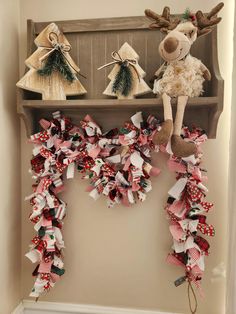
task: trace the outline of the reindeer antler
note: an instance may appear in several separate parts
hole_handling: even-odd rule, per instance
[[[163,32],[167,32],[168,30],[172,30],[180,23],[180,19],[178,18],[172,18],[170,15],[170,8],[168,7],[164,7],[162,14],[163,15],[160,15],[156,13],[149,9],[146,9],[145,11],[145,15],[152,20],[156,20],[148,27],[153,28],[158,28]]]
[[[223,8],[224,4],[225,3],[221,2],[215,7],[207,14],[203,14],[203,12],[199,10],[196,14],[197,23],[198,31],[198,36],[204,35],[212,31],[212,28],[221,21],[221,17],[217,17],[217,13]]]

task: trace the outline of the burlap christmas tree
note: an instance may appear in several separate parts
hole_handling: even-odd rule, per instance
[[[81,95],[86,93],[85,89],[82,85],[78,78],[80,70],[72,59],[70,55],[71,46],[64,35],[55,23],[51,23],[37,36],[34,42],[38,48],[25,62],[25,63],[29,70],[18,82],[17,86],[21,88],[43,94],[42,95],[42,100],[65,100],[67,95]]]

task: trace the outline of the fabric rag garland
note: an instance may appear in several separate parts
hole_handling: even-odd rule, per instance
[[[204,263],[204,259],[209,253],[209,249],[210,245],[203,235],[211,236],[215,235],[214,227],[206,222],[206,215],[213,206],[212,203],[205,201],[206,194],[208,190],[204,184],[207,179],[206,170],[201,168],[202,154],[200,144],[206,141],[207,137],[201,130],[196,128],[191,131],[186,128],[182,128],[182,137],[187,141],[191,141],[195,143],[198,149],[197,154],[186,158],[178,158],[172,155],[168,162],[169,169],[176,173],[176,182],[172,188],[168,192],[169,196],[167,201],[166,210],[170,224],[169,228],[173,239],[173,252],[167,256],[167,262],[182,267],[186,274],[175,281],[176,287],[187,281],[189,283],[188,288],[188,295],[190,308],[192,313],[196,313],[197,307],[197,300],[192,286],[192,282],[203,296],[200,283],[205,269]],[[195,305],[191,304],[190,291],[194,297]]]
[[[147,193],[152,189],[150,176],[156,176],[160,173],[159,169],[151,165],[151,152],[160,150],[152,143],[153,136],[162,129],[156,117],[150,116],[144,122],[141,112],[137,113],[119,129],[113,129],[103,134],[101,129],[91,117],[87,115],[80,123],[80,127],[72,124],[68,118],[61,116],[60,112],[54,112],[52,122],[41,118],[40,123],[44,130],[31,136],[30,141],[34,144],[33,155],[31,163],[35,183],[33,185],[33,194],[28,197],[32,206],[30,218],[38,235],[33,238],[30,250],[26,255],[33,263],[38,263],[33,273],[36,280],[30,296],[38,298],[42,293],[50,289],[64,273],[63,262],[63,252],[64,244],[61,231],[66,211],[66,204],[57,196],[64,189],[63,178],[73,178],[76,167],[83,177],[91,182],[88,188],[89,195],[96,200],[102,195],[106,196],[109,207],[119,204],[128,206],[135,203],[137,199],[144,202]],[[184,140],[194,142],[198,148],[197,155],[184,158],[178,158],[172,155],[170,145],[159,149],[170,154],[168,163],[170,170],[176,172],[177,183],[170,189],[166,209],[170,223],[170,230],[174,241],[172,253],[168,255],[167,262],[183,267],[185,275],[175,281],[176,287],[186,281],[193,282],[200,291],[200,283],[204,270],[204,256],[208,255],[209,243],[197,233],[214,236],[214,227],[206,223],[206,214],[214,205],[204,200],[207,190],[203,183],[206,179],[205,170],[201,168],[202,152],[199,145],[208,138],[199,128],[191,131],[186,127],[181,130]]]

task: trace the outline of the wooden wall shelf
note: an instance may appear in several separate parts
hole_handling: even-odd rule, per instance
[[[82,83],[88,91],[87,95],[70,98],[65,101],[43,101],[40,94],[18,89],[17,94],[17,110],[26,124],[27,136],[39,130],[38,121],[41,117],[49,118],[53,111],[59,110],[77,122],[87,114],[91,114],[104,128],[117,127],[137,111],[143,111],[144,115],[154,114],[163,119],[162,100],[151,93],[135,99],[127,100],[112,99],[102,94],[108,83],[107,76],[111,68],[97,71],[98,67],[110,61],[111,52],[118,49],[126,41],[136,50],[140,57],[139,63],[147,74],[145,79],[148,84],[155,72],[162,62],[158,53],[158,46],[163,36],[159,31],[148,29],[150,22],[145,16],[139,17],[129,17],[55,22],[64,33],[72,46],[71,55],[80,68],[82,73],[86,75],[88,79],[80,78]],[[212,33],[197,40],[192,47],[192,55],[202,60],[210,69],[213,79],[205,84],[205,94],[201,97],[189,99],[186,111],[184,122],[187,126],[195,125],[204,129],[207,133],[209,138],[216,138],[218,120],[223,109],[223,81],[219,71],[217,51],[217,28]],[[34,39],[50,22],[35,22],[28,20],[27,28],[28,44],[28,57],[35,50]],[[177,105],[173,99],[173,108]]]

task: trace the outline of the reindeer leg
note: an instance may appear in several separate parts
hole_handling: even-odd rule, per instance
[[[196,153],[196,145],[193,143],[187,142],[183,140],[180,136],[183,122],[183,118],[186,105],[187,104],[188,96],[179,96],[178,99],[177,106],[177,110],[174,125],[174,129],[173,134],[171,140],[171,146],[173,154],[177,157],[187,157]]]
[[[164,111],[164,121],[162,124],[161,130],[157,133],[155,135],[153,139],[153,142],[158,145],[163,145],[167,144],[171,135],[173,127],[173,120],[172,113],[171,100],[170,96],[168,96],[165,92],[162,96]]]

